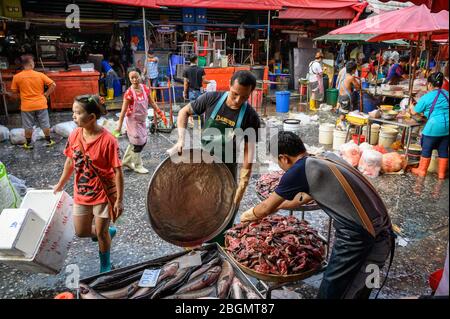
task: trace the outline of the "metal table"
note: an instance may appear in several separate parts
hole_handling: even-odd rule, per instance
[[[414,163],[409,163],[408,158],[408,152],[411,142],[412,128],[419,127],[423,125],[423,123],[411,122],[410,123],[400,122],[394,120],[390,120],[378,119],[369,117],[367,124],[367,140],[370,145],[371,127],[371,123],[380,123],[393,125],[398,126],[404,128],[404,131],[402,135],[402,143],[404,146],[404,153],[406,160],[406,165],[410,165]],[[405,142],[406,137],[406,144]]]
[[[362,91],[372,96],[382,96],[396,98],[402,99],[405,98],[409,98],[409,95],[407,94],[402,93],[401,95],[399,94],[393,94],[394,91],[390,91],[388,92],[384,91],[378,92],[377,90],[376,95],[374,91],[375,90],[368,89],[366,88]]]

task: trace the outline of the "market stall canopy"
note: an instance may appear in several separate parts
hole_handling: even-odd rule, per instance
[[[346,34],[376,34],[377,36],[370,38],[369,42],[377,42],[396,39],[414,40],[418,40],[420,35],[425,36],[430,36],[434,39],[442,39],[448,38],[449,22],[449,15],[448,11],[442,11],[438,13],[433,13],[424,5],[419,6],[414,6],[395,11],[389,12],[368,18],[359,22],[353,23],[341,28],[331,31],[329,35]]]
[[[150,8],[173,7],[203,8],[212,9],[223,9],[246,10],[277,10],[282,9],[282,0],[244,0],[234,1],[212,0],[180,0],[176,1],[172,0],[95,0],[101,2],[106,2],[121,5],[137,6]]]
[[[416,5],[420,5],[424,4],[434,13],[439,12],[443,10],[449,10],[449,1],[447,0],[395,0],[398,2],[411,2],[415,4]],[[378,1],[384,2],[388,2],[391,0],[380,0]]]
[[[314,39],[314,41],[320,41],[341,42],[366,42],[370,39],[376,36],[376,34],[339,34],[335,35],[328,34],[321,36]],[[382,41],[389,44],[405,46],[407,46],[410,44],[408,42],[401,40],[389,40],[385,41]]]
[[[160,6],[156,4],[156,0],[94,0],[97,2],[103,2],[118,5],[124,5],[141,7],[148,8],[160,8]]]
[[[356,0],[337,0],[333,1],[325,0],[282,0],[282,6],[288,8],[279,12],[279,19],[305,19],[328,20],[338,19],[349,20],[354,19],[356,14],[356,20],[368,4],[364,0],[363,2]]]

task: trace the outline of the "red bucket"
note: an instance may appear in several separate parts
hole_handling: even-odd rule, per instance
[[[352,137],[352,139],[354,142],[356,144],[360,144],[365,142],[365,137],[364,135],[360,135],[359,138],[359,143],[358,142],[358,134],[353,134]]]
[[[299,94],[302,96],[306,96],[307,94],[307,86],[305,85],[300,85],[299,88]]]

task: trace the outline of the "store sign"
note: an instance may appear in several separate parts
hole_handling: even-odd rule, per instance
[[[157,32],[161,33],[166,34],[174,33],[175,31],[175,26],[173,25],[161,25],[157,27]]]

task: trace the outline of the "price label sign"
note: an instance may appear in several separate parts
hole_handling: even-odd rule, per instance
[[[140,280],[138,285],[139,287],[148,288],[155,287],[157,283],[157,282],[161,269],[146,269],[143,274]]]
[[[180,264],[179,269],[187,268],[197,266],[202,265],[201,255],[199,252],[193,251],[186,255],[179,258],[179,262]]]

